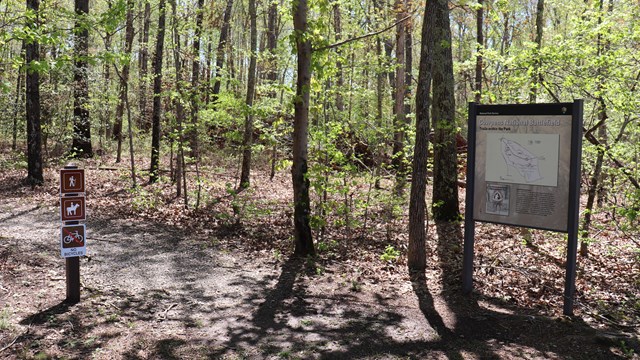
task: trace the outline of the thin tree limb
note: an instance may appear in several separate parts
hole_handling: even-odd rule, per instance
[[[610,145],[605,145],[604,148],[605,153],[608,157],[628,179],[631,183],[636,189],[640,189],[640,184],[638,181],[618,159],[613,156],[610,151],[611,149]],[[592,144],[599,147],[604,145],[588,130],[583,126],[582,130],[585,138]],[[555,95],[546,85],[544,81],[540,81],[543,85],[543,86],[556,102],[561,102],[558,96]],[[598,126],[597,124],[594,128]]]
[[[382,33],[391,30],[399,24],[404,22],[413,16],[410,14],[394,23],[382,29],[372,32],[340,41],[333,44],[314,49],[311,51],[321,51],[328,50],[356,41],[381,34]]]

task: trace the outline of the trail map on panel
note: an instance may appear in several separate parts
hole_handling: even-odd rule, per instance
[[[486,181],[521,184],[528,185],[557,186],[559,153],[559,134],[538,134],[506,133],[491,132],[487,134],[486,159]]]

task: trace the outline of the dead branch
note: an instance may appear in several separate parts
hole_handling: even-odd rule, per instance
[[[332,49],[352,42],[360,40],[380,34],[389,30],[393,28],[399,24],[404,22],[414,15],[407,15],[407,16],[392,24],[380,30],[379,30],[358,36],[340,41],[336,43],[318,48],[312,51],[320,51]]]

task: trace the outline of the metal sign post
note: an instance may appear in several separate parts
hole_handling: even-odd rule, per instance
[[[61,256],[65,258],[66,272],[66,302],[71,303],[78,303],[80,300],[80,269],[79,256],[86,256],[86,226],[78,222],[86,220],[85,193],[85,176],[84,169],[79,169],[74,165],[69,165],[60,170],[60,214],[61,218],[60,245]]]
[[[495,105],[481,105],[470,103],[469,108],[467,174],[463,267],[463,292],[472,292],[475,221],[533,228],[568,233],[566,274],[563,311],[565,315],[572,315],[575,288],[581,157],[583,104],[582,100],[576,100],[572,103]]]

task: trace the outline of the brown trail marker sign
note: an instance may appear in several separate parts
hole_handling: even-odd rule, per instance
[[[84,169],[79,169],[74,165],[69,165],[60,170],[60,211],[62,224],[60,234],[60,242],[61,256],[65,258],[66,266],[66,284],[67,288],[66,301],[70,303],[76,303],[80,301],[80,275],[79,256],[86,256],[86,226],[78,222],[86,220],[85,191],[85,174]]]
[[[66,196],[60,198],[61,222],[76,221],[82,221],[86,220],[85,196]]]
[[[500,105],[487,105],[469,104],[467,174],[463,268],[463,291],[469,293],[473,287],[473,268],[475,221],[526,227],[568,233],[568,242],[563,313],[567,315],[573,315],[573,299],[575,288],[581,157],[583,103],[581,99],[571,103]]]
[[[77,167],[70,166],[60,170],[60,194],[76,194],[85,192],[84,169],[77,169]]]

